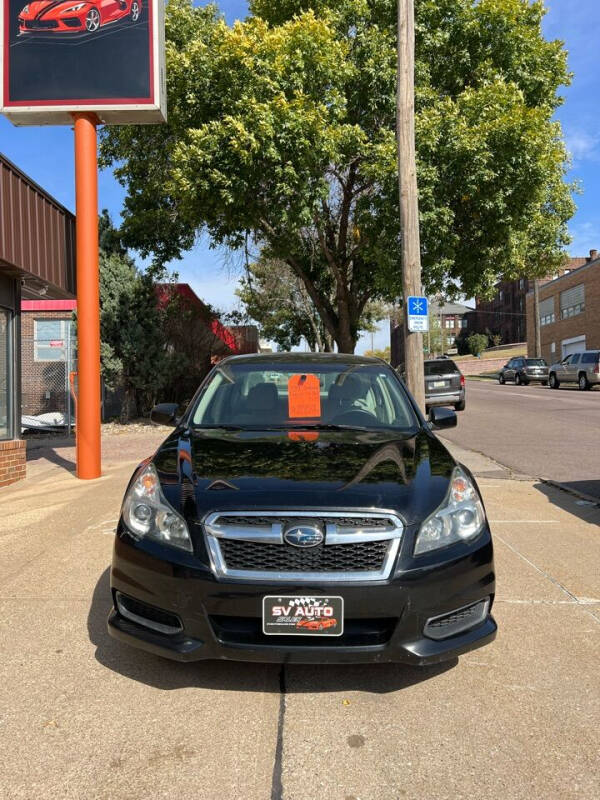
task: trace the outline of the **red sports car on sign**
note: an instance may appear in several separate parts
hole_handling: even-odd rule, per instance
[[[38,31],[69,33],[83,32],[94,33],[102,26],[128,17],[131,22],[138,22],[142,8],[142,0],[86,0],[82,3],[75,0],[35,0],[24,6],[18,18],[19,30],[21,34]]]
[[[296,628],[302,628],[321,631],[327,628],[334,627],[338,624],[336,618],[330,618],[312,619],[306,618],[301,620],[296,624]]]

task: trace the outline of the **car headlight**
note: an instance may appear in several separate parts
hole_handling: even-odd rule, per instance
[[[86,4],[87,3],[80,3],[61,12],[62,14],[72,13],[80,11]]]
[[[418,555],[442,548],[459,541],[469,541],[477,537],[485,524],[485,515],[482,502],[478,492],[473,483],[460,467],[456,467],[453,472],[448,492],[443,503],[421,526],[416,539],[414,554]]]
[[[149,463],[138,475],[130,487],[123,502],[122,515],[124,522],[132,536],[138,540],[145,538],[191,552],[193,548],[187,525],[183,517],[174,510],[164,497],[161,491],[159,479],[155,467]]]

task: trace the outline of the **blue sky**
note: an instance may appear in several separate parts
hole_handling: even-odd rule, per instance
[[[543,24],[547,38],[558,38],[564,40],[569,54],[569,66],[574,75],[573,84],[563,91],[565,102],[557,114],[563,126],[568,147],[572,155],[573,165],[569,178],[580,180],[584,193],[576,197],[578,209],[570,225],[573,242],[570,250],[573,255],[583,256],[592,248],[600,249],[600,127],[597,122],[598,109],[597,100],[600,95],[600,72],[597,66],[596,36],[600,28],[600,3],[596,0],[546,0],[549,11]],[[0,116],[0,150],[9,158],[67,207],[74,209],[73,137],[71,129],[58,127],[17,128]],[[208,241],[202,240],[195,250],[171,266],[180,273],[180,279],[190,283],[199,296],[216,307],[227,310],[236,306],[234,292],[238,275],[224,253],[209,249]],[[114,219],[118,222],[124,192],[109,172],[103,172],[99,180],[99,205],[109,209]],[[229,22],[246,15],[247,4],[239,0],[221,0],[219,4]],[[386,322],[374,337],[375,347],[383,347],[390,342]],[[359,341],[358,352],[371,347],[371,335]]]

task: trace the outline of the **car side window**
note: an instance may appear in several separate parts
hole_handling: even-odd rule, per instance
[[[511,359],[506,366],[508,369],[512,369],[514,366],[514,359]]]
[[[564,358],[563,359],[561,363],[564,365],[567,365],[571,363],[572,357],[570,354],[569,356],[568,356]]]
[[[594,364],[598,362],[600,353],[596,352],[587,352],[582,355],[581,363]]]
[[[578,354],[573,354],[570,363],[571,365],[579,363],[580,357],[581,359],[581,354],[577,353]]]

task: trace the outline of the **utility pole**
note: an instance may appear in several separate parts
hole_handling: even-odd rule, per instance
[[[397,85],[396,126],[402,258],[402,283],[404,302],[404,355],[406,384],[421,410],[425,412],[423,348],[422,334],[408,332],[407,297],[422,295],[418,201],[415,147],[414,90],[415,39],[414,20],[414,0],[398,0],[397,11]]]
[[[540,313],[539,310],[539,283],[537,277],[534,280],[534,344],[535,352],[534,354],[536,358],[542,358],[541,345]]]

